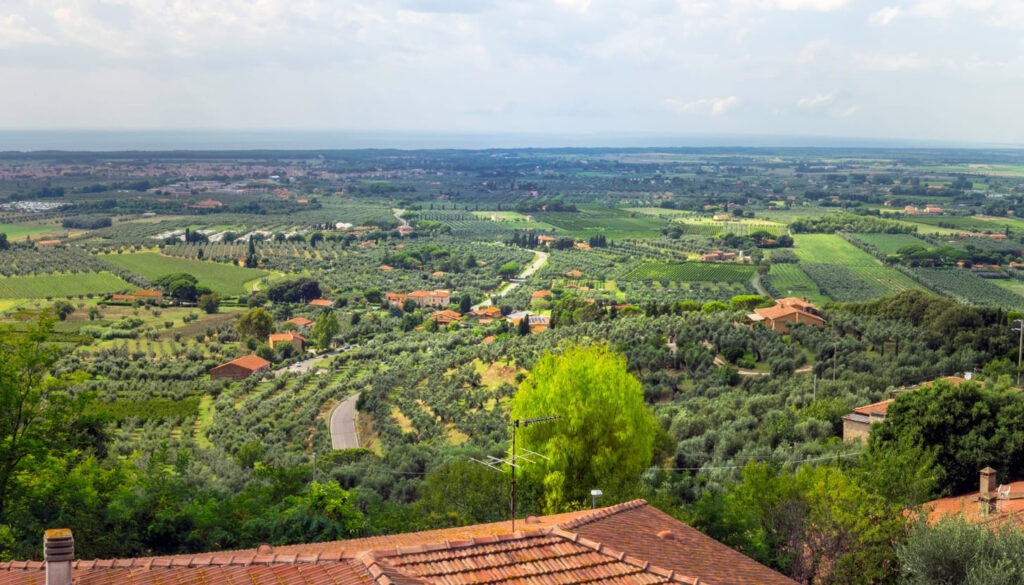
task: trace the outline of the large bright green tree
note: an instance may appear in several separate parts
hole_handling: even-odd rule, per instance
[[[517,430],[517,448],[542,454],[545,458],[532,458],[533,463],[523,465],[521,473],[526,482],[543,491],[544,512],[552,513],[564,510],[572,504],[589,502],[591,489],[600,489],[607,495],[605,502],[626,494],[652,460],[658,425],[644,403],[641,383],[628,372],[626,358],[605,344],[569,346],[559,353],[547,353],[539,359],[513,398],[511,414],[514,421],[554,415],[560,416],[557,420],[531,425]]]
[[[314,341],[319,349],[329,349],[334,338],[340,331],[340,326],[337,318],[332,311],[323,311],[317,318],[311,332]]]

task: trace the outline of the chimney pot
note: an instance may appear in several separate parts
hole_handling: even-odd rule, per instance
[[[72,561],[74,557],[74,542],[72,530],[65,528],[47,530],[44,534],[44,556],[46,563],[46,585],[72,585]]]
[[[996,475],[997,474],[996,470],[990,467],[986,467],[980,471],[980,495],[983,496],[996,495],[997,488]]]

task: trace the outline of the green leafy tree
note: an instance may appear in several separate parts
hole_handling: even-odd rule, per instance
[[[519,446],[547,457],[523,469],[524,479],[543,490],[543,507],[546,512],[562,511],[573,503],[588,502],[591,489],[600,488],[611,497],[624,497],[635,484],[641,473],[651,463],[658,424],[646,407],[640,382],[628,372],[626,358],[606,345],[570,345],[560,354],[547,353],[540,358],[513,397],[511,415],[516,420],[552,415],[561,416],[558,420],[526,427],[519,434]]]
[[[66,393],[67,379],[49,376],[49,371],[59,356],[59,349],[47,341],[52,329],[52,319],[44,319],[30,326],[27,332],[15,332],[7,327],[0,327],[0,395],[0,525],[5,524],[13,500],[21,495],[19,488],[24,481],[31,480],[31,473],[25,473],[28,462],[74,449],[81,443],[77,434],[80,429],[81,421],[76,413],[84,409],[83,399],[75,401]]]
[[[507,262],[501,266],[498,270],[498,274],[503,278],[511,278],[515,276],[520,270],[520,265],[515,262]]]
[[[318,348],[322,349],[326,349],[330,347],[334,338],[340,331],[340,325],[335,314],[331,311],[323,311],[317,318],[313,326],[311,333],[314,341]]]
[[[215,293],[201,295],[198,300],[198,307],[208,314],[213,314],[219,312],[220,300],[220,296]]]
[[[1004,523],[997,532],[986,526],[973,525],[959,518],[947,517],[932,527],[922,522],[898,548],[898,554],[902,575],[902,582],[908,585],[944,585],[948,584],[967,585],[1017,584],[1024,583],[1024,531],[1010,523]]]
[[[75,307],[70,301],[60,300],[54,303],[53,307],[53,311],[60,321],[64,321],[75,311]]]
[[[273,319],[269,312],[262,308],[256,308],[249,311],[240,317],[237,326],[238,331],[243,338],[251,336],[259,340],[265,341],[270,333],[273,329]]]

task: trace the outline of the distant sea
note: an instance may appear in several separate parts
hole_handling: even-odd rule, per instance
[[[342,149],[480,149],[503,148],[597,148],[690,147],[701,148],[724,147],[772,148],[1015,148],[1015,145],[975,144],[856,138],[758,135],[687,135],[600,133],[587,134],[441,133],[401,133],[322,131],[271,131],[140,130],[132,131],[76,130],[58,131],[0,130],[0,152],[21,151],[162,151],[185,150],[319,150]]]

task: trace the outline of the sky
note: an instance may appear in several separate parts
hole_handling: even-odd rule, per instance
[[[0,0],[0,130],[318,130],[375,133],[515,134],[591,137],[596,145],[610,135],[698,135],[841,137],[1013,145],[1024,145],[1024,1],[1009,0],[531,0]]]

